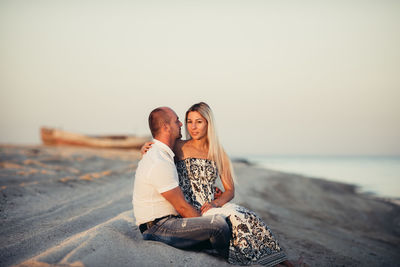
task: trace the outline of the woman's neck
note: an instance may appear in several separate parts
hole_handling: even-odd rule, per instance
[[[191,139],[190,142],[193,147],[197,150],[204,151],[204,152],[208,152],[209,146],[208,140],[204,139],[197,140],[193,139]]]

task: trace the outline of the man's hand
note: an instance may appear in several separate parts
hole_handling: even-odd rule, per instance
[[[212,208],[218,207],[218,205],[212,201],[213,202],[208,202],[204,204],[201,208],[201,214],[203,214],[207,211]],[[215,187],[214,198],[214,200],[218,199],[223,193],[223,191],[217,187]]]
[[[141,147],[140,151],[143,156],[151,147],[153,143],[154,145],[154,142],[149,141],[151,142],[147,142]]]
[[[206,202],[201,208],[201,214],[203,214],[210,209],[213,208],[218,207],[212,202]]]

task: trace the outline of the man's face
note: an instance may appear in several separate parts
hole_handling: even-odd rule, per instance
[[[182,123],[179,119],[175,112],[171,109],[169,109],[170,123],[171,130],[171,134],[174,138],[179,139],[182,137],[181,131]]]

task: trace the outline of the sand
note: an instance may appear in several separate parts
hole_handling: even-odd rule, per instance
[[[131,202],[134,173],[140,156],[138,152],[66,147],[22,146],[1,145],[0,153],[0,266],[212,266],[231,266],[225,260],[203,252],[180,250],[158,242],[144,241],[134,221]],[[236,194],[234,202],[256,211],[270,227],[291,260],[299,266],[400,266],[400,207],[392,201],[358,193],[355,186],[258,168],[238,161],[234,166],[237,174]]]

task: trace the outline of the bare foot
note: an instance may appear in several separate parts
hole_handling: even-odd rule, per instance
[[[299,257],[299,258],[294,264],[292,263],[288,260],[286,260],[282,262],[275,266],[276,267],[284,266],[291,267],[295,267],[293,266],[299,267],[306,266],[308,265],[303,265],[303,260],[304,260],[302,256]]]
[[[308,266],[303,264],[304,259],[301,255],[297,261],[296,261],[295,265],[300,267],[304,266]]]
[[[286,260],[280,264],[284,265],[282,266],[294,267],[294,266],[290,261]]]

